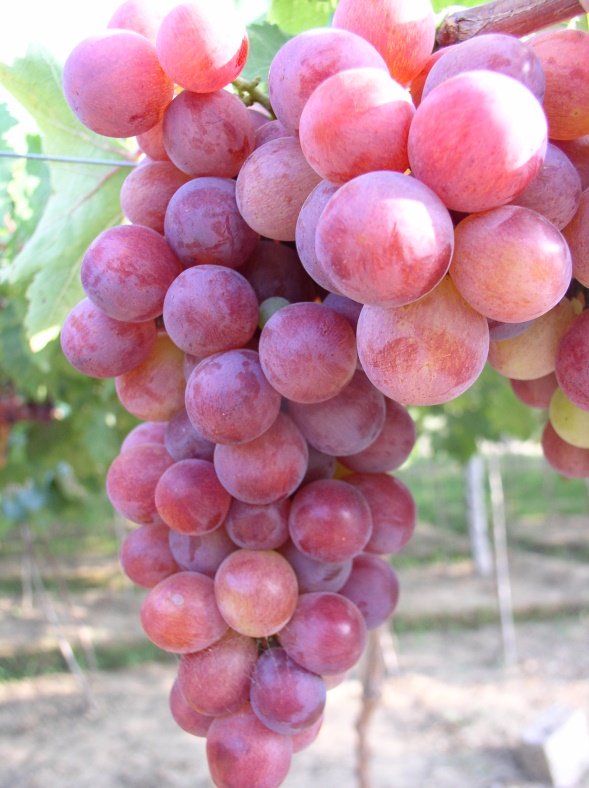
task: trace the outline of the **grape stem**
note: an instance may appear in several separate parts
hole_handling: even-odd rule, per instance
[[[460,10],[445,17],[437,31],[437,46],[441,48],[466,40],[483,33],[496,33],[511,34],[519,37],[531,34],[544,28],[564,22],[586,12],[578,0],[497,0],[476,7]]]
[[[272,115],[273,120],[275,116],[268,96],[259,89],[260,77],[250,81],[240,78],[235,79],[232,84],[240,98],[247,107],[257,103],[264,107]]]

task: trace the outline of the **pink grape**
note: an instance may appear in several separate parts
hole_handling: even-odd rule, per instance
[[[306,441],[298,428],[286,414],[279,413],[272,426],[257,439],[241,445],[218,445],[215,450],[214,463],[221,483],[234,497],[247,503],[260,505],[272,503],[292,494],[300,484],[306,472],[308,460],[308,450]]]
[[[440,200],[428,187],[414,178],[395,172],[368,172],[341,186],[328,202],[317,224],[316,237],[316,254],[322,268],[341,294],[361,303],[382,306],[400,306],[417,300],[433,289],[441,281],[448,269],[454,244],[453,227],[449,213]]]
[[[165,578],[180,570],[172,554],[169,545],[169,529],[167,525],[152,524],[154,525],[143,525],[129,533],[124,539],[120,553],[120,561],[123,571],[133,583],[145,588],[152,588]]]
[[[341,455],[354,454],[367,448],[376,440],[384,426],[386,414],[385,398],[372,384],[361,370],[356,370],[351,380],[340,393],[329,399],[319,403],[305,404],[289,402],[289,414],[301,431],[310,445],[327,455]]]
[[[244,635],[255,638],[261,638],[273,635],[289,621],[297,603],[298,593],[298,586],[295,573],[286,559],[276,551],[268,551],[240,549],[229,555],[220,566],[215,575],[215,597],[221,614],[230,627]]]
[[[170,160],[163,142],[163,114],[161,119],[151,128],[147,131],[137,135],[136,138],[139,149],[152,161],[165,161],[170,162]]]
[[[215,718],[209,729],[206,748],[208,763],[213,783],[220,788],[235,788],[240,785],[255,786],[259,788],[277,788],[287,776],[292,761],[292,744],[291,737],[282,735],[270,730],[256,717],[248,702],[241,709],[228,715]]]
[[[107,28],[111,28],[132,30],[143,35],[154,43],[158,27],[161,21],[163,15],[158,11],[154,5],[146,0],[125,0],[114,11],[107,24]]]
[[[308,483],[322,479],[331,479],[335,475],[336,467],[336,457],[320,452],[309,444],[309,460],[306,474],[303,480],[302,484]]]
[[[123,441],[120,448],[121,453],[127,449],[140,444],[149,443],[155,443],[164,444],[164,438],[167,427],[167,422],[148,422],[141,422],[129,432]],[[174,460],[177,459],[171,453],[167,447],[166,448]]]
[[[316,231],[319,220],[326,206],[331,198],[337,191],[338,187],[326,181],[321,181],[309,194],[300,211],[297,221],[295,232],[295,238],[298,255],[305,270],[314,281],[325,289],[335,293],[339,291],[317,256],[316,247]]]
[[[327,181],[340,185],[362,174],[376,170],[390,170],[402,172],[408,169],[407,142],[410,124],[415,113],[411,98],[406,90],[381,69],[373,68],[349,69],[333,75],[319,85],[306,103],[300,119],[299,136],[302,150],[311,166]]]
[[[184,406],[185,381],[183,371],[183,354],[165,334],[161,334],[149,356],[140,364],[128,372],[118,376],[115,381],[117,395],[123,407],[139,419],[154,421],[167,421]]]
[[[589,312],[583,312],[574,319],[560,339],[556,353],[555,364],[555,373],[560,387],[568,400],[578,407],[584,410],[589,410]]]
[[[182,730],[195,736],[206,737],[209,728],[212,722],[213,717],[201,714],[189,705],[179,689],[178,680],[176,679],[172,686],[169,699],[170,711],[174,720]]]
[[[281,122],[277,120],[273,120],[256,129],[255,136],[255,143],[254,150],[260,147],[264,144],[274,139],[291,136],[288,131]]]
[[[254,639],[242,635],[230,629],[222,638],[205,649],[192,653],[183,655],[178,666],[178,683],[183,696],[191,707],[202,714],[213,716],[225,715],[240,708],[250,698],[250,685],[258,657],[258,648]]]
[[[563,298],[553,309],[536,319],[526,331],[510,339],[491,342],[488,355],[488,362],[495,370],[506,377],[521,380],[533,380],[553,372],[555,368],[555,359],[558,343],[574,317],[573,307],[569,299]]]
[[[261,654],[256,664],[251,683],[251,705],[256,716],[271,730],[286,735],[296,734],[313,726],[321,716],[325,707],[326,693],[325,683],[321,677],[306,670],[291,659],[282,648],[270,648]]]
[[[513,338],[524,332],[533,324],[534,319],[522,322],[513,323],[503,322],[487,318],[489,329],[490,342],[499,341]]]
[[[302,110],[313,92],[325,79],[334,74],[351,68],[372,67],[387,71],[386,63],[376,50],[362,37],[344,30],[321,28],[303,32],[286,42],[276,54],[271,64],[268,80],[269,97],[277,117],[291,135],[297,135]]]
[[[346,318],[355,332],[362,307],[362,304],[337,293],[330,292],[323,300],[323,304]]]
[[[589,32],[571,29],[545,30],[530,38],[529,43],[542,65],[546,79],[546,90],[543,105],[548,121],[549,135],[552,140],[566,140],[578,138],[589,134]]]
[[[330,592],[338,592],[348,579],[352,566],[352,560],[330,563],[314,559],[303,553],[289,540],[277,550],[289,561],[296,574],[300,593],[329,591]]]
[[[290,658],[311,672],[326,676],[350,669],[358,660],[364,648],[366,636],[366,628],[362,614],[352,602],[339,594],[327,592],[300,594],[296,608],[289,622],[278,634],[280,644]]]
[[[194,369],[186,385],[185,408],[193,425],[207,439],[218,444],[245,444],[258,438],[270,428],[278,416],[281,400],[280,394],[273,388],[265,377],[259,356],[254,350],[237,349],[216,354],[205,359]]]
[[[565,441],[557,434],[549,421],[545,427],[542,437],[542,447],[546,460],[555,471],[568,478],[589,478],[589,449],[576,447]]]
[[[106,492],[113,507],[124,517],[134,522],[147,525],[161,523],[155,504],[155,489],[161,476],[174,462],[162,444],[147,443],[134,446],[125,450],[116,457],[110,466],[106,478]]]
[[[290,508],[290,500],[285,498],[280,501],[260,506],[245,503],[234,499],[231,504],[228,514],[225,520],[225,527],[231,539],[241,548],[253,549],[272,550],[279,548],[289,538],[288,521],[288,516]]]
[[[169,454],[177,461],[188,459],[195,459],[213,461],[214,451],[214,444],[203,437],[193,426],[185,409],[181,409],[165,424],[164,443]]]
[[[525,380],[510,379],[510,383],[513,391],[517,398],[529,407],[541,409],[548,409],[553,393],[559,385],[554,371],[537,379]]]
[[[538,58],[530,45],[514,36],[497,33],[485,33],[451,47],[449,52],[445,49],[439,50],[444,55],[433,66],[425,82],[422,97],[422,101],[434,89],[448,79],[463,72],[484,69],[504,74],[517,80],[530,90],[541,103],[544,95],[546,84],[543,68]]]
[[[333,26],[353,31],[367,40],[380,52],[386,62],[392,77],[402,84],[410,82],[421,69],[433,49],[435,37],[435,17],[429,0],[346,0],[340,0],[333,18]]]
[[[293,498],[288,521],[290,535],[293,542],[301,552],[311,558],[328,563],[335,563],[349,560],[361,552],[367,544],[372,534],[372,519],[369,506],[362,494],[344,481],[331,479],[312,482],[300,488]]]
[[[223,4],[213,4],[203,0],[196,2],[184,3],[173,7],[161,22],[156,39],[156,52],[162,67],[172,80],[186,90],[202,93],[210,93],[225,87],[239,75],[245,65],[249,49],[249,43],[246,31],[235,13],[226,13],[227,9]]]
[[[194,572],[182,571],[163,580],[150,591],[143,603],[141,610],[141,622],[145,632],[150,640],[163,650],[179,654],[195,652],[208,647],[221,638],[229,628],[220,613],[215,600],[213,581],[207,576]]]
[[[271,386],[292,401],[305,403],[321,402],[335,396],[350,382],[356,367],[357,357],[354,333],[346,319],[323,305],[315,303],[298,303],[287,306],[275,313],[265,325],[259,341],[260,364]]]
[[[455,229],[455,248],[450,271],[451,278],[465,300],[480,313],[495,320],[518,323],[536,318],[552,309],[566,293],[572,276],[572,264],[569,249],[563,237],[549,220],[532,210],[515,205],[499,207],[481,214],[472,215],[462,220]]]
[[[533,181],[510,202],[514,205],[519,205],[536,211],[551,221],[558,230],[562,230],[573,218],[579,206],[581,197],[581,179],[579,174],[572,163],[562,151],[554,145],[549,143],[546,152],[543,167]]]
[[[589,286],[589,187],[582,194],[577,212],[571,221],[563,230],[563,234],[569,246],[572,258],[574,278],[586,287]]]
[[[284,244],[267,240],[260,240],[256,245],[248,260],[239,268],[239,273],[246,278],[253,288],[260,303],[271,297],[282,297],[292,303],[312,300],[314,292],[313,283],[302,266],[300,261],[295,251]]]
[[[589,133],[585,136],[570,140],[553,140],[554,144],[568,157],[575,167],[580,176],[583,191],[589,187]]]
[[[231,502],[231,497],[218,480],[213,463],[197,459],[187,459],[175,463],[162,474],[155,491],[155,501],[158,512],[166,524],[174,530],[191,535],[201,535],[214,530],[220,526],[228,513]]]
[[[542,167],[547,141],[547,124],[541,105],[529,90],[513,78],[492,71],[470,71],[458,75],[442,83],[424,99],[417,110],[410,129],[408,146],[411,169],[415,177],[431,188],[450,209],[465,212],[481,212],[507,203],[532,182]]]
[[[352,601],[358,608],[365,618],[367,629],[373,629],[385,623],[392,615],[398,603],[399,591],[399,582],[396,574],[390,565],[384,560],[373,555],[362,554],[354,558],[352,571],[348,580],[339,593]]]
[[[416,505],[410,490],[403,482],[389,474],[381,473],[355,473],[345,477],[345,481],[362,493],[370,509],[373,523],[372,535],[364,548],[365,552],[379,555],[398,552],[411,540],[416,524]]]
[[[88,37],[79,43],[69,55],[63,68],[63,84],[65,97],[74,114],[86,127],[99,134],[112,137],[130,137],[147,131],[159,121],[173,96],[173,83],[161,68],[153,43],[140,34],[126,30],[110,30]]]
[[[156,343],[157,333],[154,321],[134,323],[122,322],[107,316],[86,297],[75,306],[65,319],[60,336],[62,350],[69,363],[78,371],[90,377],[101,378],[115,377],[131,370],[146,359]]]
[[[107,315],[117,320],[132,322],[142,322],[161,316],[166,291],[182,270],[181,264],[162,236],[150,228],[138,225],[119,225],[103,231],[90,245],[83,258],[80,275],[83,288],[90,300]]]
[[[243,347],[256,331],[258,316],[258,301],[254,290],[241,273],[222,266],[204,264],[184,270],[169,287],[164,300],[163,313],[166,329],[173,342],[185,352],[203,358],[218,352]]]
[[[148,227],[160,234],[164,234],[164,221],[166,209],[171,198],[178,189],[190,180],[190,176],[182,172],[169,161],[146,161],[132,171],[126,178],[122,185],[120,194],[121,206],[124,214],[132,223]]]
[[[242,166],[237,179],[236,194],[237,205],[243,218],[253,231],[273,240],[286,241],[294,241],[296,224],[299,212],[306,198],[319,181],[320,177],[307,162],[300,147],[298,140],[289,137],[271,140],[253,152]]]
[[[238,208],[236,201],[235,181],[227,178],[213,177],[199,177],[188,182],[178,189],[170,200],[165,214],[164,227],[167,241],[185,267],[206,264],[226,266],[230,268],[237,268],[246,261],[258,240],[258,233],[247,225]]]
[[[386,415],[384,425],[378,437],[368,447],[357,453],[338,457],[339,461],[347,468],[362,473],[375,473],[391,471],[401,467],[408,458],[416,442],[416,427],[414,422],[406,408],[390,399],[385,397]]]
[[[254,149],[255,134],[253,125],[246,108],[242,101],[235,95],[223,90],[203,94],[184,90],[176,96],[165,112],[163,124],[163,137],[166,151],[177,168],[191,177],[213,176],[227,178],[235,177],[246,159]]]
[[[430,405],[444,403],[458,396],[472,385],[483,369],[489,350],[489,331],[486,319],[472,308],[461,296],[450,279],[446,277],[433,291],[418,301],[406,306],[388,309],[365,305],[360,316],[357,334],[358,352],[364,371],[373,384],[386,396],[405,405]]]
[[[292,739],[293,753],[297,753],[309,747],[316,739],[320,731],[324,718],[322,714],[313,725],[298,733],[292,735]]]
[[[202,535],[190,535],[170,530],[169,537],[170,549],[177,563],[182,569],[200,573],[212,578],[214,577],[218,568],[226,557],[237,549],[237,545],[231,540],[224,526],[218,528]]]
[[[271,121],[271,116],[267,109],[258,103],[247,107],[248,115],[255,129],[256,130]]]
[[[412,79],[409,85],[409,89],[414,106],[417,108],[420,104],[422,100],[425,83],[430,72],[439,59],[442,57],[456,45],[452,45],[435,50],[428,58],[419,73]]]

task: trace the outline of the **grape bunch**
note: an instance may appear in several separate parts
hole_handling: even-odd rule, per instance
[[[544,447],[548,461],[564,474],[589,476],[589,325],[582,310],[588,277],[589,33],[566,29],[541,33],[528,41],[492,33],[433,53],[435,26],[430,0],[339,0],[331,28],[309,30],[290,39],[273,58],[268,79],[269,107],[247,105],[238,95],[249,46],[247,33],[232,14],[203,0],[177,5],[160,17],[135,0],[125,1],[104,31],[79,43],[64,65],[64,92],[73,112],[92,132],[115,137],[135,136],[144,157],[123,184],[120,203],[129,223],[107,229],[88,247],[80,271],[85,297],[67,317],[60,337],[66,358],[84,375],[114,378],[121,405],[143,422],[126,437],[107,474],[107,492],[115,509],[135,525],[120,551],[123,569],[134,583],[149,590],[140,614],[147,637],[180,658],[170,697],[172,716],[184,730],[206,738],[210,772],[216,786],[278,786],[287,775],[292,755],[312,742],[321,724],[327,691],[348,674],[363,653],[367,630],[384,624],[395,611],[400,586],[387,557],[402,549],[414,533],[416,514],[412,493],[392,473],[407,460],[417,436],[407,406],[443,404],[473,385],[487,361],[511,381],[516,394],[533,407],[551,405]]]

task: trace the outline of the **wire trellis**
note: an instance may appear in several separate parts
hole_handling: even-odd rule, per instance
[[[16,158],[45,161],[68,163],[86,164],[115,167],[136,167],[138,162],[124,159],[116,160],[55,155],[28,153],[20,153],[9,151],[0,151],[0,158]]]

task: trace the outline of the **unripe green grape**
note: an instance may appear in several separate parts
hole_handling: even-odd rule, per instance
[[[549,410],[549,419],[555,431],[561,439],[578,448],[589,448],[589,411],[580,409],[567,399],[559,387],[554,393],[551,400]]]

